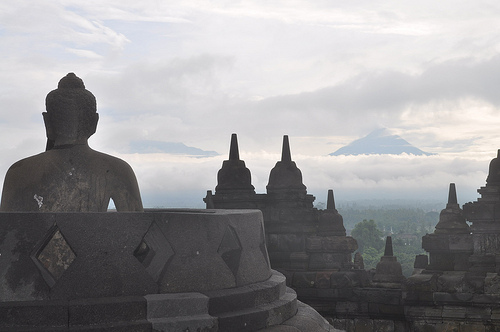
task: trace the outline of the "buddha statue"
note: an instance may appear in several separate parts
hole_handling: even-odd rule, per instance
[[[143,211],[142,203],[136,178],[132,169],[125,161],[91,149],[88,144],[89,137],[95,133],[99,117],[96,108],[96,100],[93,94],[85,88],[83,81],[74,74],[70,73],[61,79],[56,90],[51,91],[46,98],[46,112],[43,112],[47,138],[47,147],[45,152],[18,161],[9,168],[5,178],[0,207],[1,211],[79,212],[106,212],[112,198],[117,211]]]

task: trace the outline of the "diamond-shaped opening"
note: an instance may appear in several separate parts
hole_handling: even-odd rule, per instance
[[[49,286],[52,287],[68,268],[75,259],[76,255],[56,225],[49,230],[48,234],[45,238],[32,254],[31,257],[42,273],[43,277]]]
[[[241,244],[235,230],[230,226],[228,226],[225,231],[225,232],[218,249],[218,252],[221,256],[223,260],[232,272],[235,277],[239,268],[242,249]]]
[[[147,271],[155,281],[158,281],[163,270],[169,262],[172,257],[175,253],[166,238],[161,229],[156,222],[153,222],[143,238],[141,242],[135,250],[134,255],[139,262],[145,267]]]
[[[154,254],[151,249],[148,245],[143,239],[141,243],[139,245],[135,250],[134,252],[134,256],[139,260],[139,262],[143,263],[143,265],[148,266],[150,262],[154,255]]]

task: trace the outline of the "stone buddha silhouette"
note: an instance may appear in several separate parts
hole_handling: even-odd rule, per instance
[[[74,74],[70,73],[61,79],[56,90],[51,91],[46,98],[46,110],[43,114],[47,137],[47,148],[45,152],[21,160],[12,165],[8,171],[5,178],[0,208],[1,211],[83,212],[106,212],[111,198],[118,211],[143,211],[140,194],[136,178],[132,169],[125,161],[93,150],[88,146],[88,138],[95,133],[99,116],[96,110],[96,99],[90,91],[86,90],[83,81]]]

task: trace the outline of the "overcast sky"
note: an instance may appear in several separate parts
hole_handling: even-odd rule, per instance
[[[16,0],[0,2],[0,132],[1,144],[0,179],[13,161],[45,150],[45,134],[41,115],[46,95],[67,72],[75,72],[97,98],[100,123],[90,142],[92,148],[124,158],[136,171],[145,206],[202,206],[201,198],[216,185],[216,174],[228,152],[231,133],[237,132],[240,144],[240,155],[250,169],[257,192],[264,192],[270,170],[280,156],[282,135],[289,134],[293,158],[302,171],[305,185],[321,201],[326,201],[326,189],[334,188],[337,201],[360,198],[396,198],[445,199],[449,182],[456,182],[460,203],[477,198],[476,189],[484,185],[489,162],[500,146],[500,3],[496,1],[254,1],[129,1],[125,0],[47,1]],[[438,154],[429,157],[388,156],[328,157],[330,153],[380,127],[388,128],[422,150]],[[192,147],[220,152],[220,157],[197,158],[164,154],[130,154],[130,143],[141,140],[180,142]]]

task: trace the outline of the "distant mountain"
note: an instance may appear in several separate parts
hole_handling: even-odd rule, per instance
[[[433,155],[433,153],[427,153],[415,147],[399,136],[391,134],[387,129],[383,128],[374,131],[362,138],[358,139],[330,154],[331,156],[346,155],[378,154],[393,154],[397,155],[402,153],[417,155]]]
[[[216,156],[220,154],[213,151],[206,151],[198,148],[186,146],[184,143],[170,142],[157,141],[149,140],[138,140],[136,141],[132,141],[129,146],[129,152],[132,153],[146,154],[147,153],[163,153],[185,155],[189,155],[199,157],[205,157]]]

